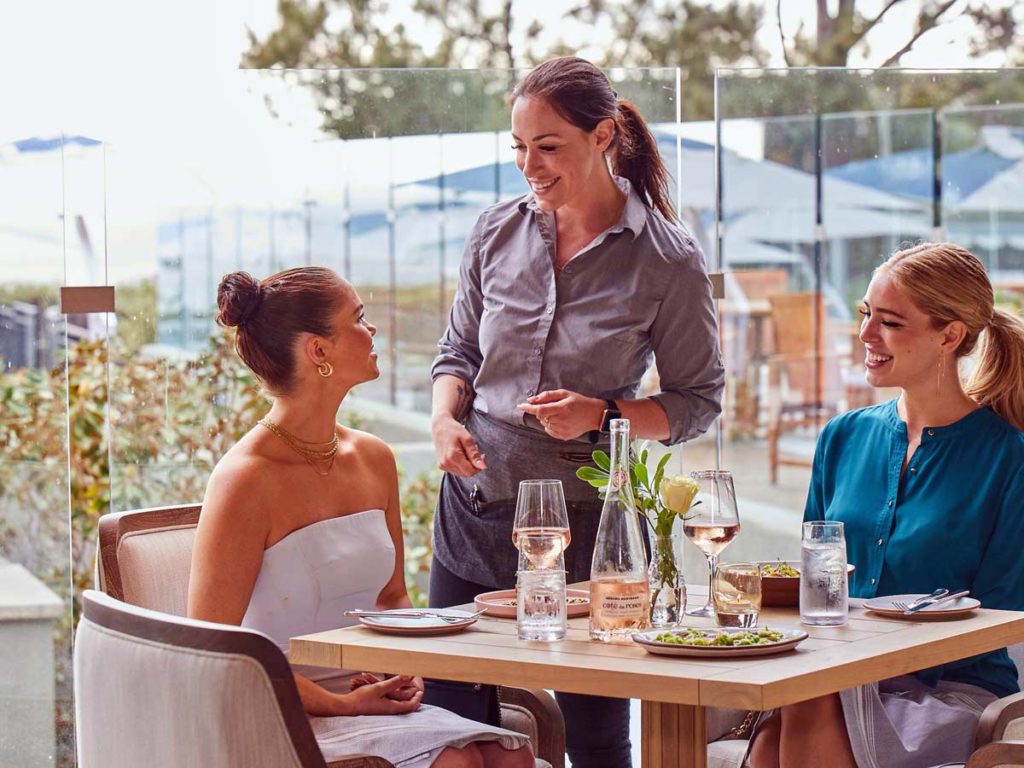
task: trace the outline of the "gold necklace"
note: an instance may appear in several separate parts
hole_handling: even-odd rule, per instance
[[[314,470],[318,475],[325,476],[329,474],[333,466],[339,444],[338,435],[334,434],[331,440],[323,442],[311,442],[302,440],[284,429],[266,417],[257,422],[281,439],[303,458]],[[316,463],[329,462],[326,471],[321,472]]]

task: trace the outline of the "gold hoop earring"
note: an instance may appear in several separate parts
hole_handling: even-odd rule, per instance
[[[317,366],[317,371],[320,376],[325,378],[330,377],[333,373],[333,367],[330,363],[325,361]]]

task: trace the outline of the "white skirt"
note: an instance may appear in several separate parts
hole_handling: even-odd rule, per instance
[[[858,768],[929,768],[952,762],[965,762],[973,750],[976,728],[984,708],[998,697],[978,686],[941,680],[933,689],[912,676],[901,676],[870,685],[840,691],[846,726]]]
[[[515,750],[529,745],[529,738],[522,734],[466,719],[444,709],[423,704],[419,709],[411,713],[399,715],[374,715],[323,717],[309,717],[312,728],[327,763],[353,753],[363,753],[383,757],[399,768],[428,768],[446,747],[462,748],[475,741],[494,741],[506,750]],[[538,768],[549,765],[544,761],[537,760]]]

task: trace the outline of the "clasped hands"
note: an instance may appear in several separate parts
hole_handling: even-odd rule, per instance
[[[419,708],[423,696],[424,686],[422,678],[405,675],[396,675],[383,679],[372,673],[362,672],[350,680],[350,696],[358,701],[359,714],[400,714],[414,711]]]

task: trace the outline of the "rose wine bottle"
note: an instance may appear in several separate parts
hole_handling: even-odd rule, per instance
[[[649,627],[649,605],[648,564],[629,476],[629,420],[619,419],[610,422],[611,446],[610,474],[593,552],[590,582],[590,638],[607,642],[617,638],[627,638],[637,631]]]

